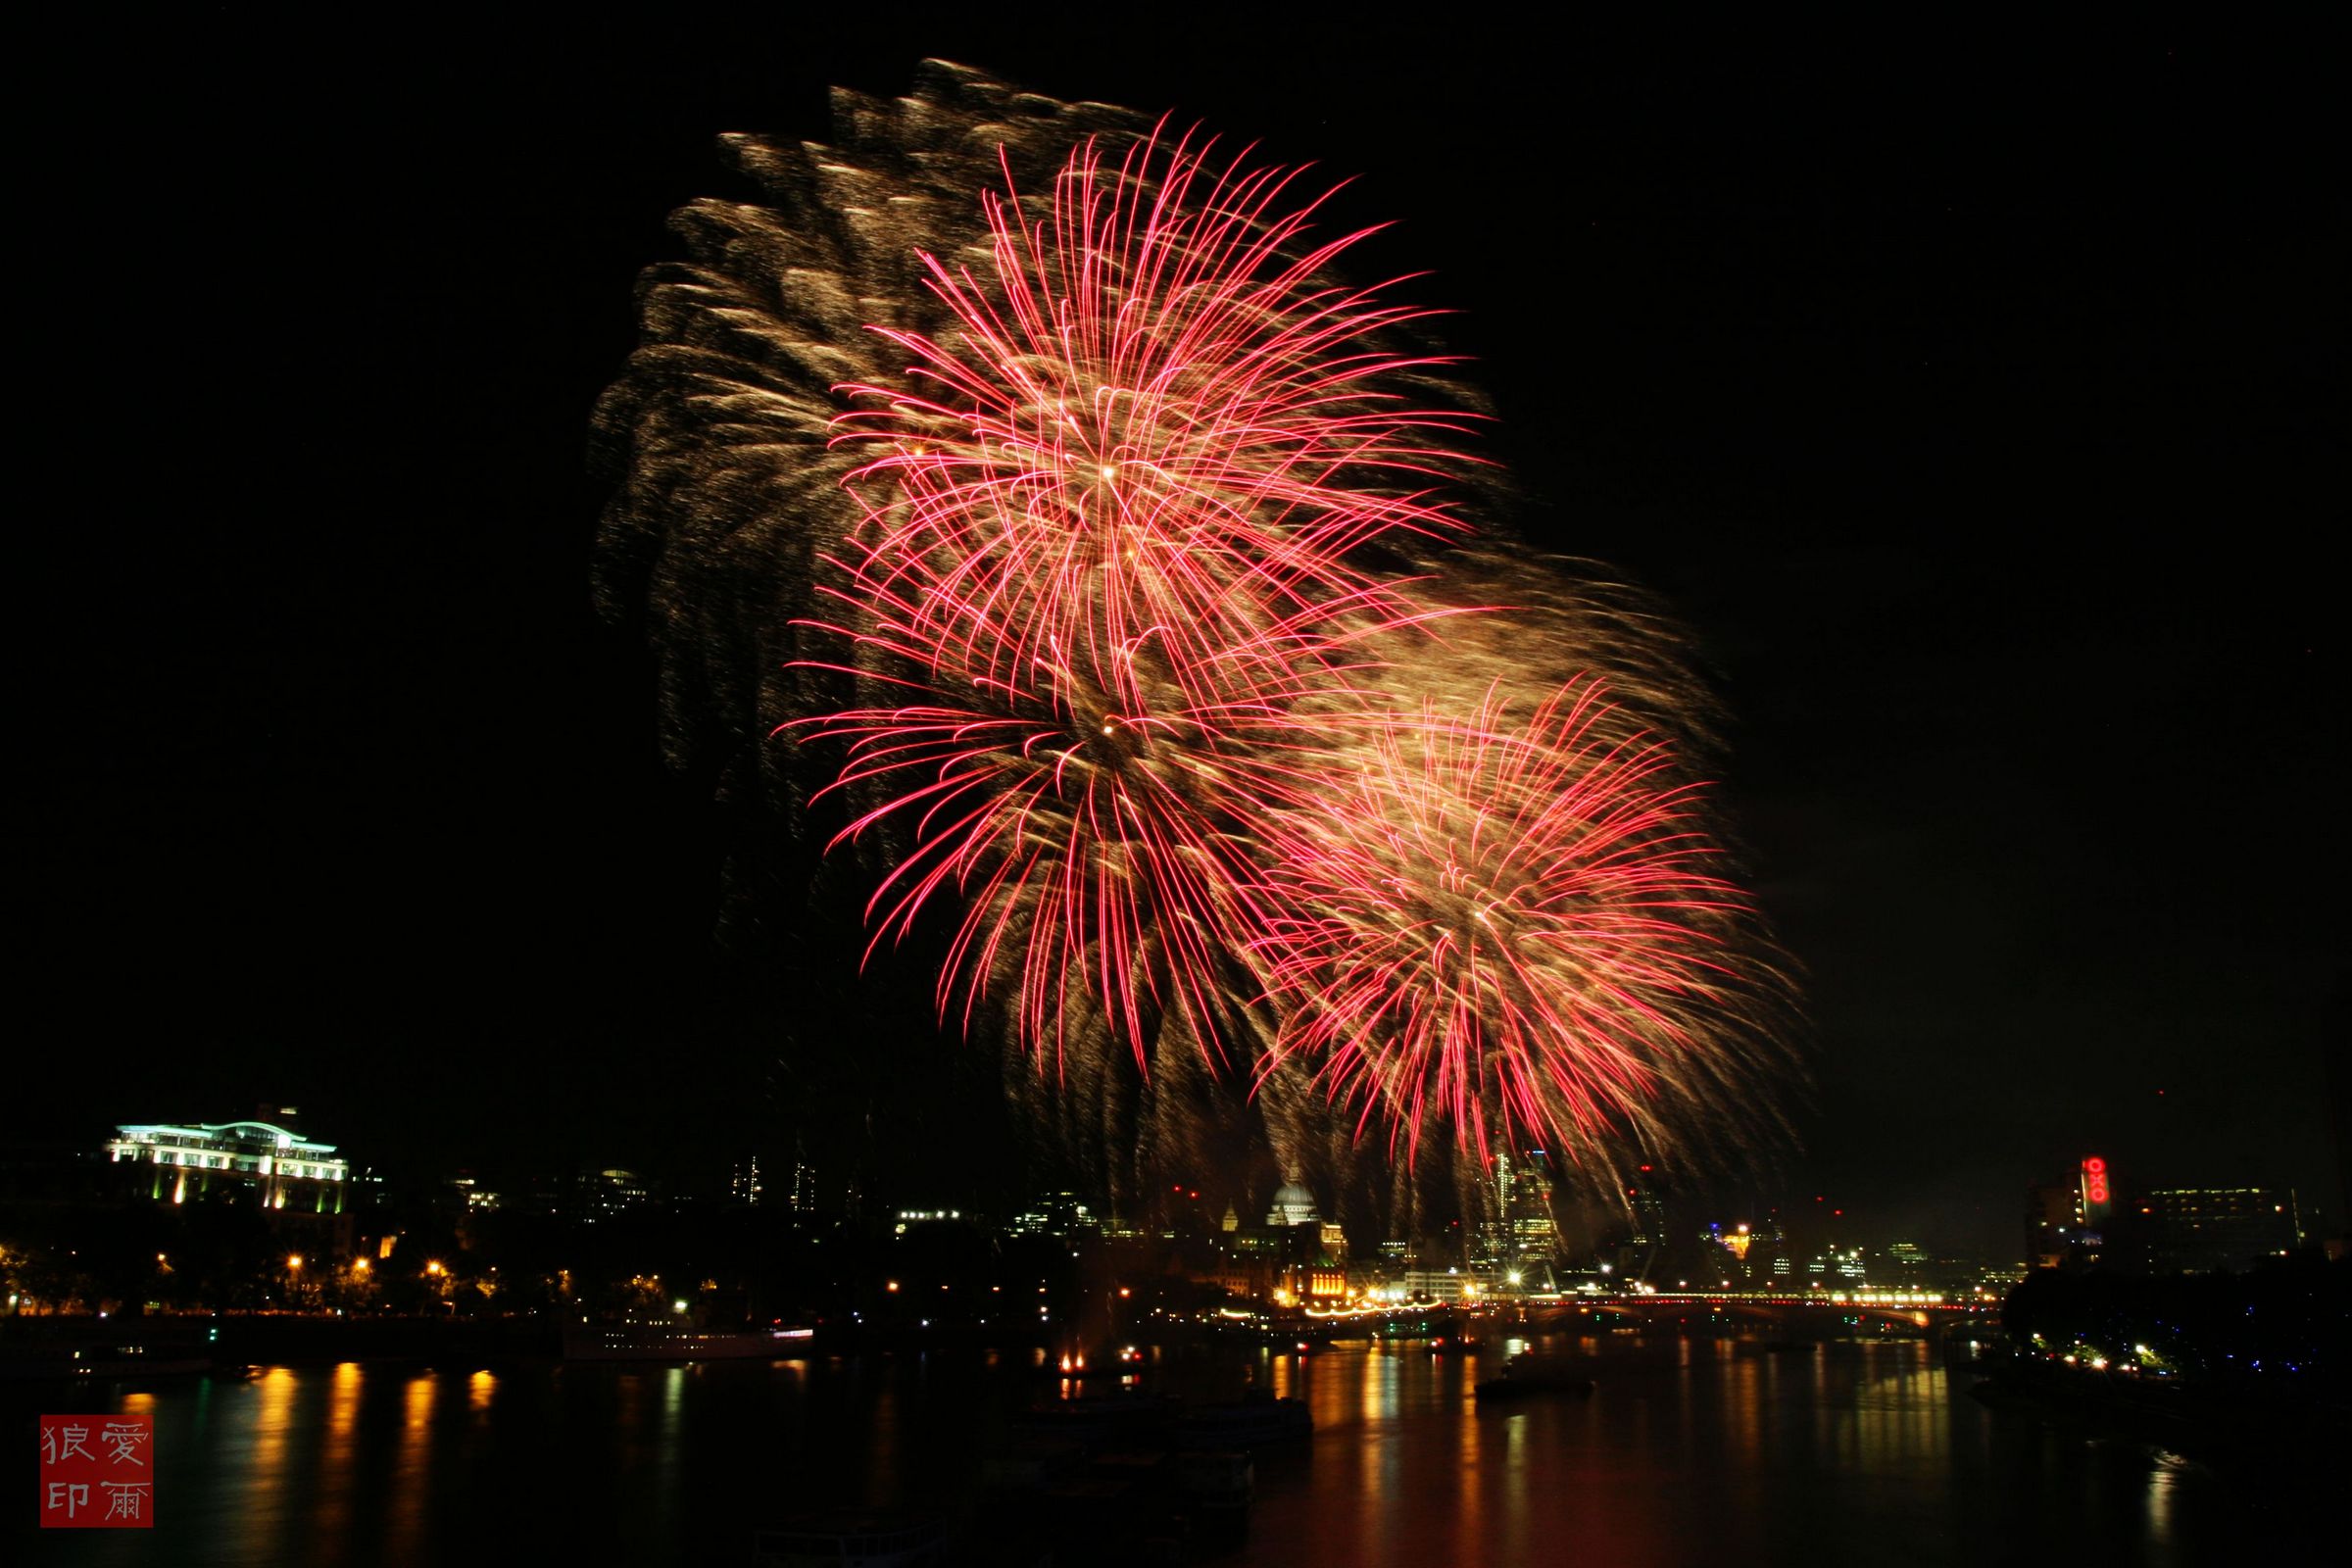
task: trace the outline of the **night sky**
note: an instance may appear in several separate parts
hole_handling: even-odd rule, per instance
[[[826,994],[800,1021],[851,1051],[906,1013],[803,976],[749,976],[710,942],[729,820],[662,767],[640,631],[602,625],[589,606],[589,549],[606,485],[588,466],[588,408],[631,348],[633,274],[680,252],[662,218],[694,195],[742,196],[710,148],[729,128],[824,138],[827,83],[895,94],[924,54],[965,60],[1051,94],[1164,110],[1356,181],[1342,216],[1397,224],[1352,271],[1410,270],[1499,407],[1492,447],[1535,498],[1518,527],[1544,547],[1604,560],[1668,596],[1696,633],[1737,720],[1728,778],[1756,885],[1807,976],[1815,1083],[1802,1153],[1772,1192],[1838,1195],[1884,1230],[2012,1251],[2024,1185],[2103,1152],[2129,1180],[2291,1183],[2342,1227],[2325,1102],[2326,1014],[2343,1015],[2346,683],[2336,542],[2345,509],[2343,51],[2326,37],[2138,36],[2064,51],[2025,37],[1677,43],[1192,26],[1056,38],[891,11],[868,24],[646,24],[628,31],[298,37],[202,16],[129,64],[112,47],[57,62],[72,90],[25,188],[36,433],[19,452],[22,925],[23,1031],[8,1085],[46,1135],[93,1141],[118,1119],[226,1119],[270,1099],[365,1162],[635,1164],[691,1175],[814,1114],[762,1038],[761,988]],[[906,1178],[929,1198],[994,1146],[989,1078],[954,1046],[913,1043],[936,1080],[873,1136],[924,1138]]]

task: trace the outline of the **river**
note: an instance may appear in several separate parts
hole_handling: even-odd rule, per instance
[[[1797,1564],[2173,1563],[2315,1560],[2329,1518],[2306,1482],[2215,1469],[2145,1446],[1984,1407],[1922,1342],[1832,1344],[1813,1353],[1767,1354],[1727,1340],[1559,1341],[1544,1348],[1597,1357],[1595,1393],[1479,1410],[1468,1392],[1487,1367],[1409,1345],[1326,1348],[1307,1358],[1235,1351],[1169,1360],[1151,1376],[1196,1397],[1232,1397],[1246,1381],[1305,1399],[1316,1422],[1311,1442],[1260,1457],[1247,1544],[1218,1562],[1410,1568],[1532,1564]],[[1054,1388],[989,1356],[907,1355],[644,1367],[523,1364],[468,1370],[356,1362],[97,1389],[13,1384],[0,1396],[26,1449],[18,1486],[31,1492],[35,1413],[147,1414],[155,1424],[157,1525],[153,1532],[37,1532],[28,1507],[13,1511],[10,1562],[352,1565],[495,1561],[747,1564],[753,1531],[803,1509],[897,1506],[953,1518],[967,1508],[1011,1412]]]

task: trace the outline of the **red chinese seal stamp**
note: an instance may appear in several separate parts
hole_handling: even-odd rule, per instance
[[[153,1528],[152,1416],[42,1415],[39,1420],[41,1528]]]

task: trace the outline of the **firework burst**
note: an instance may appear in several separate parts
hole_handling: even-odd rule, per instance
[[[1712,747],[1711,703],[1656,608],[1573,563],[1537,563],[1499,541],[1504,486],[1457,449],[1478,405],[1417,338],[1423,313],[1333,276],[1358,231],[1320,236],[1298,172],[1253,168],[1106,106],[1059,104],[932,62],[907,99],[835,94],[836,145],[724,138],[760,203],[695,202],[673,218],[690,260],[651,270],[640,292],[643,344],[597,411],[601,440],[625,476],[604,520],[598,589],[608,610],[649,605],[671,759],[735,798],[764,799],[789,833],[758,840],[736,885],[815,885],[815,845],[851,846],[873,942],[939,948],[937,1007],[970,1034],[1003,1027],[1009,1093],[1116,1191],[1151,1187],[1154,1159],[1199,1159],[1206,1141],[1345,1166],[1359,1143],[1414,1156],[1438,1140],[1469,1160],[1534,1137],[1601,1168],[1615,1147],[1702,1140],[1708,1095],[1757,1082],[1782,993],[1757,920],[1728,881],[1692,769]]]
[[[1210,165],[1204,149],[1151,137],[1110,167],[1090,140],[1054,178],[1048,211],[1032,222],[1013,192],[984,197],[993,264],[985,276],[928,260],[930,287],[952,318],[941,334],[880,329],[913,358],[906,380],[934,394],[863,384],[845,389],[870,406],[838,421],[852,439],[883,450],[851,478],[874,503],[855,577],[902,608],[906,637],[969,652],[986,644],[999,683],[1036,665],[1086,662],[1082,677],[1131,709],[1146,701],[1143,653],[1195,707],[1255,698],[1255,667],[1269,657],[1294,658],[1344,611],[1393,622],[1413,612],[1391,586],[1355,566],[1365,546],[1394,533],[1445,538],[1461,526],[1426,488],[1466,465],[1437,439],[1460,430],[1462,414],[1417,407],[1390,384],[1442,362],[1390,350],[1389,335],[1423,313],[1324,281],[1326,268],[1361,234],[1315,243],[1308,226],[1318,202],[1285,206],[1293,172]]]
[[[1694,786],[1676,782],[1677,760],[1667,742],[1626,730],[1597,681],[1578,681],[1522,710],[1494,690],[1470,713],[1448,717],[1433,703],[1368,735],[1353,777],[1308,810],[1277,810],[1266,828],[1271,903],[1284,908],[1253,945],[1276,992],[1291,1004],[1273,1061],[1306,1064],[1361,1129],[1385,1123],[1388,1144],[1412,1159],[1431,1124],[1450,1123],[1470,1152],[1547,1146],[1590,1165],[1626,1141],[1659,1143],[1697,1117],[1710,1092],[1751,1078],[1769,1030],[1775,977],[1753,959],[1751,909],[1721,869]]]
[[[836,445],[841,384],[882,378],[897,354],[871,327],[921,328],[940,318],[917,253],[985,265],[988,228],[976,193],[1006,176],[1042,184],[1090,134],[1145,131],[1149,122],[1109,105],[1061,103],[1018,91],[964,67],[926,61],[912,95],[889,101],[836,88],[831,145],[742,133],[719,138],[722,159],[757,194],[757,201],[695,200],[670,217],[687,257],[648,269],[638,286],[639,348],[596,408],[597,448],[617,480],[603,519],[596,564],[598,600],[613,617],[645,615],[661,683],[663,741],[672,763],[738,797],[770,800],[783,822],[798,823],[808,791],[789,750],[760,744],[778,721],[846,705],[856,693],[822,667],[837,650],[832,636],[801,624],[816,608],[816,586],[863,514],[841,481],[862,459]]]
[[[1210,167],[1202,150],[1147,137],[1114,168],[1087,142],[1053,181],[1051,204],[1033,222],[1012,194],[986,200],[994,265],[987,276],[931,263],[930,287],[951,318],[940,332],[881,331],[914,358],[908,377],[932,395],[858,384],[843,439],[880,453],[847,480],[870,510],[828,588],[870,686],[895,698],[799,725],[852,754],[835,786],[872,803],[843,832],[850,839],[890,818],[911,824],[909,846],[872,906],[885,932],[905,933],[928,903],[951,890],[966,907],[942,976],[943,1009],[960,990],[965,1020],[991,989],[1008,994],[1017,1040],[1061,1067],[1071,1016],[1103,1017],[1147,1072],[1165,1023],[1212,1058],[1233,1007],[1238,956],[1269,917],[1249,874],[1252,818],[1296,794],[1299,759],[1360,695],[1361,642],[1422,620],[1430,612],[1353,563],[1388,533],[1441,536],[1459,527],[1422,487],[1466,465],[1431,440],[1460,423],[1387,388],[1431,363],[1378,347],[1413,312],[1321,281],[1323,268],[1355,236],[1312,244],[1308,205],[1285,208],[1285,172]]]

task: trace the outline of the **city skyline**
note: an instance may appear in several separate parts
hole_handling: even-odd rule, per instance
[[[324,1223],[331,1252],[349,1250],[353,1215],[445,1209],[473,1219],[502,1211],[570,1220],[761,1209],[875,1237],[914,1222],[956,1222],[1012,1238],[1041,1232],[1177,1241],[1215,1228],[1249,1239],[1260,1208],[1267,1227],[1312,1226],[1355,1267],[1411,1257],[1441,1272],[1540,1270],[1545,1283],[1616,1268],[1627,1281],[1690,1270],[1691,1248],[1723,1247],[1742,1288],[1804,1283],[1850,1244],[1877,1260],[1993,1275],[2109,1259],[2123,1268],[2246,1266],[2255,1258],[2329,1238],[2310,1195],[2210,1171],[2197,1184],[2120,1171],[2103,1154],[2087,1153],[2065,1181],[2039,1172],[2026,1183],[2023,1245],[1991,1244],[1949,1227],[1907,1225],[1871,1190],[1837,1195],[1726,1191],[1725,1183],[1685,1183],[1644,1163],[1619,1201],[1559,1183],[1554,1160],[1540,1149],[1494,1155],[1490,1205],[1473,1224],[1438,1217],[1421,1226],[1381,1226],[1348,1209],[1344,1188],[1285,1178],[1250,1185],[1219,1172],[1128,1205],[1105,1194],[1004,1183],[978,1199],[929,1191],[893,1168],[821,1169],[799,1152],[754,1152],[670,1170],[537,1161],[510,1152],[432,1168],[405,1158],[372,1164],[317,1138],[297,1107],[265,1105],[227,1123],[121,1123],[101,1145],[77,1149],[54,1139],[6,1145],[15,1195],[85,1205],[116,1190],[165,1208],[249,1205],[299,1237]]]
[[[1268,101],[1209,52],[1105,64],[1075,48],[973,38],[967,56],[1042,91],[1165,109],[1361,183],[1436,264],[1425,289],[1499,404],[1494,445],[1539,503],[1522,524],[1538,545],[1620,565],[1669,598],[1713,664],[1732,718],[1728,787],[1767,909],[1807,971],[1816,1091],[1785,1187],[1883,1191],[1894,1211],[2014,1237],[2021,1190],[2093,1152],[2169,1181],[2290,1185],[2340,1233],[2342,1201],[2326,1137],[2323,1008],[2343,1004],[2332,757],[2344,750],[2341,649],[2313,543],[2322,533],[2333,333],[2306,97],[2263,93],[2253,61],[2148,45],[2084,77],[2056,62],[1974,87],[1956,66],[1901,91],[1841,80],[1808,110],[1725,58],[1617,82],[1596,59],[1540,103],[1547,67],[1452,85],[1387,53],[1351,61],[1355,81]],[[133,485],[130,523],[62,539],[61,574],[93,595],[41,608],[60,673],[39,712],[64,763],[37,783],[35,1026],[114,1065],[38,1064],[32,1103],[71,1123],[234,1113],[266,1095],[312,1106],[342,1143],[430,1162],[510,1135],[556,1156],[656,1166],[759,1134],[880,1115],[878,1146],[920,1151],[935,1190],[1010,1144],[989,1063],[932,1031],[895,970],[853,985],[824,942],[804,943],[792,1007],[777,1008],[760,944],[712,951],[726,824],[656,757],[649,669],[633,629],[600,627],[587,606],[587,548],[606,480],[581,475],[587,406],[630,345],[629,278],[675,250],[661,217],[690,196],[738,195],[707,149],[727,128],[823,138],[822,85],[903,91],[913,58],[846,36],[789,62],[589,49],[571,74],[516,84],[508,49],[419,62],[450,107],[429,124],[393,123],[403,77],[390,62],[335,84],[369,113],[340,141],[318,130],[331,84],[277,82],[245,96],[159,74],[142,101],[186,129],[194,172],[150,166],[204,383]],[[926,1090],[886,1104],[829,1051],[879,1036],[936,1070]],[[138,116],[87,142],[77,180],[126,159]],[[1483,152],[1500,143],[1560,173],[1540,193]],[[128,290],[150,264],[110,250],[98,271]]]

